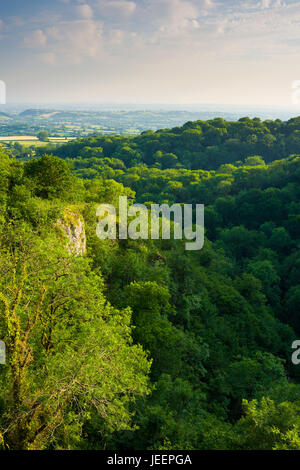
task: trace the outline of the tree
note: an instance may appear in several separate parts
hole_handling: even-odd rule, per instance
[[[265,162],[261,156],[252,156],[245,159],[245,166],[254,166],[265,165]]]
[[[245,416],[238,422],[234,428],[237,435],[236,447],[240,449],[255,450],[300,450],[300,426],[299,413],[300,409],[299,404],[292,403],[288,401],[283,401],[279,403],[275,403],[271,398],[263,397],[261,401],[253,400],[251,401],[243,400],[243,405],[245,412]]]
[[[1,240],[0,261],[1,278],[0,285],[0,322],[2,335],[7,347],[7,366],[1,370],[1,383],[0,399],[4,410],[0,419],[0,433],[9,449],[73,448],[82,439],[82,427],[94,416],[98,416],[96,432],[101,434],[104,439],[107,432],[130,427],[130,414],[127,403],[135,397],[147,393],[147,378],[149,363],[140,346],[131,346],[130,310],[118,311],[107,304],[102,292],[103,284],[101,277],[90,269],[88,259],[68,255],[65,248],[65,242],[52,233],[36,236],[27,225],[9,226]]]
[[[44,130],[41,130],[37,135],[37,136],[40,141],[47,142],[49,139],[49,135],[48,131]]]
[[[75,179],[71,172],[69,165],[64,161],[57,157],[45,154],[40,158],[31,160],[24,165],[25,176],[30,177],[32,180],[30,185],[36,195],[43,198],[55,198],[55,197],[71,199],[76,199],[80,189],[79,181]]]

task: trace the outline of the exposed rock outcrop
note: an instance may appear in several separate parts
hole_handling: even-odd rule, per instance
[[[63,229],[68,239],[67,247],[68,251],[76,256],[83,255],[86,250],[86,240],[85,227],[84,222],[82,218],[79,214],[72,211],[65,211],[64,217],[59,219],[58,218],[58,223]]]

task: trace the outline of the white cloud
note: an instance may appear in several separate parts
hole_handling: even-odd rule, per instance
[[[259,99],[269,92],[266,83],[273,74],[274,83],[289,73],[287,84],[295,78],[295,70],[299,51],[300,1],[287,4],[288,0],[244,0],[234,1],[188,0],[74,0],[62,9],[69,21],[62,21],[59,12],[55,12],[56,17],[45,11],[31,19],[24,27],[33,31],[25,37],[26,46],[38,48],[33,54],[30,50],[33,65],[37,59],[49,67],[40,67],[48,73],[50,66],[57,67],[63,77],[68,75],[71,94],[73,77],[85,84],[85,90],[98,90],[100,96],[126,100],[138,97],[142,100],[150,99],[183,100],[241,101],[244,96]],[[74,12],[78,15],[74,22]],[[66,84],[66,93],[70,90]],[[5,19],[5,32],[7,27]]]
[[[119,46],[119,45],[123,44],[125,37],[125,32],[119,29],[114,29],[109,32],[109,39],[111,44]]]
[[[57,62],[65,61],[65,62],[73,64],[78,64],[85,58],[89,58],[96,59],[101,56],[102,50],[102,43],[103,25],[101,22],[90,20],[79,20],[75,21],[67,21],[58,23],[56,26],[48,28],[46,31],[48,37],[48,41],[52,51],[57,51]]]
[[[101,22],[89,20],[78,20],[76,21],[65,21],[60,23],[54,27],[50,28],[47,32],[52,41],[56,51],[58,51],[58,55],[64,60],[71,63],[80,63],[85,58],[97,59],[101,55],[102,47],[102,40],[103,26]]]
[[[200,2],[201,6],[205,8],[210,8],[214,6],[214,4],[213,0],[202,0],[202,2]]]
[[[134,47],[137,43],[137,36],[138,36],[136,32],[132,31],[131,32],[119,29],[113,29],[109,31],[108,38],[108,42],[107,47],[112,46],[114,54],[117,53],[122,56],[123,46],[128,49],[132,51]]]
[[[211,0],[147,0],[144,8],[139,8],[139,17],[141,21],[145,21],[154,28],[165,37],[177,35],[182,35],[200,28],[202,20],[207,17],[210,11],[216,4]]]
[[[82,18],[87,19],[91,19],[93,16],[93,11],[91,7],[87,4],[84,4],[76,6],[76,11],[78,15]]]
[[[175,33],[186,28],[186,27],[190,26],[190,22],[197,20],[200,13],[198,8],[194,4],[189,1],[181,0],[150,0],[144,13],[150,24],[152,23],[155,27],[158,27],[161,32],[168,33]]]
[[[54,65],[56,60],[56,56],[55,53],[51,52],[46,52],[48,53],[44,53],[38,54],[38,56],[39,60],[49,65]]]
[[[97,0],[97,4],[100,14],[106,17],[111,17],[112,19],[117,18],[128,17],[132,15],[135,11],[137,6],[135,2],[127,0]]]
[[[262,9],[275,8],[282,6],[281,1],[282,0],[262,0],[261,3],[261,7]]]
[[[47,38],[44,32],[40,29],[33,31],[24,38],[24,43],[26,47],[37,48],[46,46]]]
[[[273,60],[274,64],[279,60],[284,60],[289,56],[299,54],[299,40],[300,12],[299,3],[294,3],[286,5],[275,0],[262,4],[262,2],[256,3],[256,9],[250,7],[246,9],[246,4],[244,11],[237,9],[225,12],[220,18],[216,18],[215,23],[219,25],[218,32],[223,33],[222,40],[218,46],[218,56],[245,62],[248,60],[259,62],[263,60]],[[213,23],[213,19],[209,19]]]
[[[96,60],[102,55],[103,31],[103,23],[89,19],[81,19],[72,21],[57,21],[54,26],[50,26],[43,31],[42,29],[34,30],[24,38],[24,45],[29,48],[44,49],[37,56],[39,60],[47,64],[55,65],[66,64],[79,64],[86,58]],[[88,11],[85,9],[86,17]]]
[[[261,7],[262,9],[269,8],[271,3],[271,0],[262,0],[261,5]]]

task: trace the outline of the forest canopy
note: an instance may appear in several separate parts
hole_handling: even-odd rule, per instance
[[[39,147],[37,157],[28,159],[0,150],[0,338],[7,344],[7,364],[0,366],[0,435],[2,448],[20,449],[300,449],[300,369],[291,362],[291,344],[300,334],[299,310],[300,294],[300,117],[286,122],[244,118],[234,123],[218,118],[208,121],[187,122],[183,127],[144,132],[136,137],[95,135],[53,148]],[[205,204],[205,244],[201,251],[187,252],[181,240],[100,240],[96,235],[96,208],[101,202],[116,204],[120,195],[126,195],[130,202]],[[66,234],[58,220],[72,226],[84,226],[85,250],[80,257],[67,247]]]

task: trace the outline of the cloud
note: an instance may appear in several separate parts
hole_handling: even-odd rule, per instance
[[[80,19],[71,21],[56,21],[55,25],[47,27],[43,30],[42,29],[34,30],[27,35],[24,39],[25,47],[43,50],[35,56],[44,63],[53,65],[70,64],[79,64],[85,59],[91,59],[96,60],[102,55],[103,33],[103,23],[92,19]],[[85,9],[80,11],[88,17],[88,9]],[[79,5],[83,7],[88,5]]]
[[[109,32],[109,39],[111,44],[114,45],[118,46],[124,43],[125,36],[125,32],[119,29],[114,29]]]
[[[132,15],[136,10],[137,6],[135,2],[127,0],[98,0],[97,2],[98,12],[105,17],[117,18],[128,17]]]
[[[56,56],[55,53],[51,52],[46,52],[48,53],[42,53],[37,56],[38,57],[40,61],[49,65],[54,65],[56,60]]]
[[[84,4],[76,6],[76,11],[78,15],[82,18],[87,19],[91,19],[93,16],[93,11],[91,7],[87,4]]]
[[[136,43],[137,33],[135,32],[130,32],[119,29],[113,29],[109,31],[108,39],[109,43],[108,45],[115,47],[116,45],[116,49],[113,49],[115,53],[116,51],[119,52],[124,49],[122,49],[122,45],[126,48],[130,47],[131,51],[132,49]]]
[[[269,8],[271,3],[271,0],[262,0],[261,5],[261,7],[262,9]]]
[[[261,3],[261,7],[262,9],[275,8],[282,6],[281,4],[281,0],[262,0]]]
[[[200,5],[205,8],[210,8],[214,6],[214,1],[212,0],[201,0],[203,1],[199,3],[203,5]]]
[[[78,64],[85,58],[97,59],[101,55],[102,49],[102,44],[103,26],[102,22],[90,20],[77,20],[75,21],[64,21],[57,24],[56,26],[48,28],[46,31],[48,42],[52,52],[53,50],[57,51],[57,57],[56,62],[65,62],[73,64]]]
[[[47,38],[44,32],[40,29],[33,31],[24,38],[24,43],[26,47],[35,48],[43,47],[46,45],[47,39]]]
[[[37,8],[30,12],[16,6],[14,13],[22,19],[17,21],[4,10],[1,14],[4,24],[0,36],[5,46],[1,64],[15,80],[20,79],[16,71],[19,58],[24,58],[24,76],[27,70],[32,96],[36,94],[43,83],[48,84],[57,70],[63,85],[57,92],[63,94],[73,93],[74,80],[83,85],[84,92],[95,89],[103,99],[144,99],[188,100],[237,101],[244,96],[258,100],[268,96],[270,85],[257,87],[257,92],[250,93],[256,82],[270,80],[273,84],[275,99],[280,76],[285,85],[296,78],[299,53],[300,0],[203,0],[59,0],[52,2],[37,2]],[[39,66],[38,61],[47,64],[39,68],[44,78],[38,82],[35,72]],[[52,75],[50,66],[55,67]]]
[[[279,60],[287,60],[288,57],[296,56],[299,52],[299,37],[300,15],[299,3],[284,4],[274,0],[265,3],[259,2],[254,10],[253,5],[244,4],[244,10],[240,9],[230,10],[223,11],[223,15],[215,19],[210,18],[210,23],[219,24],[219,33],[222,33],[222,42],[218,42],[218,51],[215,52],[220,58],[225,56],[229,59],[244,63],[248,60],[258,63],[269,60],[275,64]]]
[[[153,26],[165,36],[178,34],[199,28],[202,19],[208,15],[208,11],[216,4],[211,0],[200,0],[196,1],[192,0],[148,0],[143,11],[140,8],[140,18],[146,18],[148,23]]]

